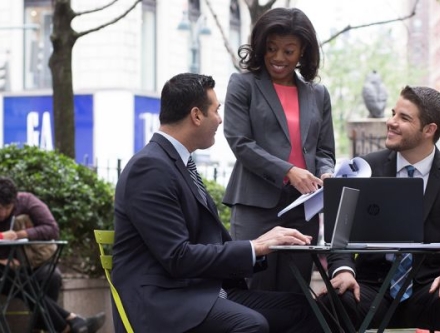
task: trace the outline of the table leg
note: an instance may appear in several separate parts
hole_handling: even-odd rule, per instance
[[[323,329],[325,333],[332,333],[330,329],[316,302],[312,296],[310,292],[308,284],[306,283],[298,269],[295,264],[290,261],[289,260],[289,265],[295,277],[307,299]]]
[[[3,269],[0,285],[0,294],[5,294],[6,296],[6,300],[4,304],[0,304],[0,324],[1,332],[7,333],[11,332],[9,326],[8,322],[6,318],[6,314],[9,307],[10,302],[13,297],[14,293],[14,288],[17,286],[18,282],[17,283],[18,275],[11,269],[11,264],[16,255],[16,248],[12,247],[8,254],[7,263]],[[4,288],[6,287],[7,282],[11,283],[11,287],[7,295],[6,294]],[[10,273],[14,275],[11,277]]]
[[[411,281],[420,268],[422,264],[426,257],[426,253],[421,256],[421,259],[416,266],[413,266],[413,268],[407,276],[405,281],[395,298],[388,309],[379,327],[378,332],[384,332],[384,331],[396,309],[400,302],[401,298],[405,292]],[[392,274],[391,277],[383,283],[382,287],[386,286],[388,290],[391,280]],[[402,259],[402,254],[398,254],[399,260],[396,259],[394,263],[398,262],[399,264]],[[397,269],[397,265],[396,268],[393,272]]]
[[[4,318],[7,326],[6,316],[5,316],[10,300],[16,297],[20,297],[25,303],[29,309],[33,309],[29,324],[29,332],[32,332],[35,324],[38,312],[40,314],[49,332],[55,332],[52,321],[48,311],[45,299],[46,295],[46,291],[48,284],[47,282],[51,277],[59,260],[62,249],[62,245],[57,245],[57,250],[45,265],[49,265],[47,279],[40,285],[38,281],[34,278],[34,274],[38,271],[38,267],[34,270],[30,266],[23,247],[13,246],[11,252],[15,258],[16,256],[22,264],[14,271],[14,279],[8,274],[5,275],[11,283],[11,288],[8,293],[6,305],[3,306],[4,312],[2,312],[3,317]],[[6,329],[1,332],[10,332],[8,325]]]
[[[402,258],[401,254],[397,254],[396,257],[385,279],[380,288],[378,293],[372,303],[369,310],[360,327],[359,332],[365,332],[368,328],[375,314],[378,307],[389,287],[390,282],[395,273]],[[379,329],[378,332],[382,332]]]
[[[317,254],[311,253],[312,258],[320,274],[323,281],[326,286],[329,297],[330,302],[332,306],[333,317],[338,321],[339,314],[347,327],[348,331],[355,333],[356,331],[341,301],[340,300],[338,295],[334,289],[326,272]],[[338,323],[341,333],[343,330]]]
[[[289,266],[301,288],[317,318],[321,326],[326,333],[332,333],[332,332],[325,319],[316,302],[312,296],[310,290],[309,291],[309,286],[305,281],[295,264],[291,261],[289,259]]]
[[[61,255],[63,247],[62,245],[57,245],[57,249],[50,259],[44,264],[49,266],[47,278],[41,285],[31,286],[33,293],[32,297],[34,298],[35,308],[32,315],[31,320],[31,327],[33,327],[36,320],[38,311],[42,317],[46,326],[48,331],[53,332],[55,331],[52,321],[47,308],[45,300],[46,294],[46,290],[48,286],[48,282],[52,276],[55,270],[57,264]],[[38,270],[38,267],[35,271],[27,272],[29,275],[29,281],[36,281],[33,283],[38,284],[38,282],[33,277]]]

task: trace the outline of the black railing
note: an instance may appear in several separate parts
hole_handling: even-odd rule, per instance
[[[112,183],[116,184],[117,181],[122,171],[124,163],[121,159],[102,161],[95,161],[94,166],[88,163],[87,159],[84,160],[83,164],[87,166],[91,169],[95,171],[100,177]],[[202,163],[198,166],[198,170],[202,177],[208,180],[213,180],[226,187],[230,174],[232,170],[232,167],[221,167],[215,164],[211,165]]]
[[[376,136],[363,132],[357,132],[353,130],[351,138],[352,148],[352,153],[353,157],[366,155],[367,154],[379,150],[384,149],[385,147],[386,136]]]

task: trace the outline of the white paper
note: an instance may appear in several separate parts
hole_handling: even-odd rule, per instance
[[[366,178],[371,177],[371,167],[365,160],[360,157],[356,157],[352,159],[343,159],[336,164],[334,173],[331,176],[335,178],[342,177],[364,177]],[[278,218],[286,212],[304,203],[305,215],[306,222],[308,221],[314,216],[322,211],[323,207],[323,189],[321,186],[318,190],[311,194],[306,194],[302,195],[297,199],[278,213]]]
[[[28,238],[23,238],[19,239],[12,240],[4,239],[0,239],[0,242],[13,242],[11,243],[18,242],[28,242]]]

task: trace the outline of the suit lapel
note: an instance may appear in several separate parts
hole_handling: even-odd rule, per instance
[[[300,127],[301,141],[303,145],[305,144],[312,117],[313,119],[314,112],[311,112],[312,108],[316,107],[316,103],[314,99],[314,94],[310,85],[305,82],[295,74],[296,85],[297,83],[299,105],[300,117]],[[277,94],[273,86],[273,84],[267,72],[263,70],[260,75],[255,81],[258,88],[266,100],[279,123],[288,141],[290,142],[290,136],[286,116]]]
[[[207,192],[207,202],[206,205],[200,194],[198,190],[197,186],[192,179],[189,173],[180,156],[170,141],[169,141],[160,134],[155,133],[153,136],[151,141],[155,141],[166,151],[168,155],[174,162],[177,168],[187,184],[191,190],[196,199],[214,215],[219,222],[217,210],[215,204],[213,200]]]
[[[433,162],[431,168],[424,196],[424,221],[426,221],[429,214],[431,210],[435,200],[437,197],[440,190],[440,151],[436,148]]]
[[[283,109],[279,99],[272,82],[268,74],[264,69],[261,73],[255,80],[256,84],[262,95],[266,100],[271,109],[279,123],[288,141],[290,142],[290,137],[286,117]]]
[[[383,176],[388,177],[396,177],[397,161],[397,155],[395,151],[390,151],[390,153],[387,160],[384,164],[384,172]],[[379,175],[374,175],[373,173],[373,176],[381,176]]]
[[[300,116],[300,130],[302,146],[306,145],[305,144],[306,140],[310,126],[311,119],[312,119],[315,112],[312,112],[312,108],[316,108],[316,102],[314,98],[315,96],[312,89],[310,85],[306,83],[296,75],[296,82],[298,91],[298,95]]]

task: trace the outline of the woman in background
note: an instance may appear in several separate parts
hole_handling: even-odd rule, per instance
[[[324,86],[313,82],[317,76],[320,62],[319,47],[314,27],[306,15],[297,8],[275,8],[262,15],[253,28],[250,43],[239,48],[240,66],[247,72],[232,74],[228,86],[225,103],[224,132],[227,140],[237,159],[225,193],[224,203],[232,207],[231,234],[234,239],[253,239],[277,225],[299,229],[304,234],[312,236],[315,244],[318,238],[319,224],[317,215],[307,222],[305,218],[303,204],[278,217],[277,213],[303,194],[314,192],[322,185],[322,180],[332,175],[335,161],[333,128],[329,93]],[[309,254],[280,255],[273,253],[268,256],[268,270],[255,274],[249,283],[252,289],[301,292],[288,266],[287,260],[294,261],[306,281],[310,281],[313,265]]]

